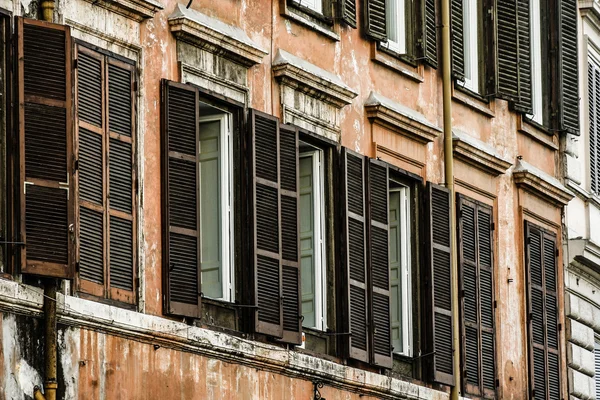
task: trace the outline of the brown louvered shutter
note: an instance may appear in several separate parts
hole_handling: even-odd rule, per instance
[[[512,102],[519,111],[531,112],[531,67],[530,44],[530,15],[529,0],[497,1],[497,54],[498,62],[496,82],[498,96]]]
[[[561,399],[560,378],[560,366],[558,330],[557,275],[556,264],[557,260],[556,235],[525,221],[525,229],[527,282],[528,286],[528,301],[529,369],[531,397],[537,399]]]
[[[558,127],[561,131],[565,131],[572,134],[579,135],[579,100],[578,59],[577,0],[557,0],[558,6],[557,14],[559,19],[558,30],[558,52],[557,83],[558,97],[557,101],[558,111]]]
[[[347,303],[346,320],[345,322],[350,333],[347,343],[348,357],[366,362],[369,361],[368,321],[367,262],[367,252],[366,241],[367,237],[366,194],[365,176],[366,162],[365,157],[342,147],[342,157],[343,169],[341,176],[345,177],[344,186],[345,201],[341,204],[344,209],[343,231],[345,235],[345,257],[343,261],[346,269],[345,274],[349,283],[345,286]]]
[[[343,22],[352,27],[355,28],[357,27],[357,23],[356,0],[338,0],[338,17],[342,19]]]
[[[388,192],[388,169],[387,164],[376,160],[370,160],[368,173],[369,201],[369,220],[370,218],[368,241],[368,257],[370,277],[370,301],[371,307],[370,340],[372,351],[372,364],[388,368],[392,368],[391,321],[390,310],[391,304],[389,256]]]
[[[596,59],[588,56],[588,102],[589,124],[589,131],[590,171],[590,188],[593,193],[600,194],[600,114],[600,64]]]
[[[428,213],[426,226],[430,227],[429,237],[430,251],[429,257],[430,263],[428,270],[427,283],[429,292],[428,300],[431,305],[429,315],[428,325],[430,353],[432,379],[437,382],[454,386],[453,361],[452,301],[451,296],[451,266],[450,231],[451,227],[450,214],[450,192],[445,188],[428,182],[426,190],[428,203]]]
[[[20,222],[21,240],[27,244],[21,248],[21,273],[72,279],[74,270],[73,253],[75,236],[74,227],[74,195],[72,173],[72,122],[71,39],[69,27],[29,19],[17,18],[18,46],[17,50],[18,68],[18,81],[20,164],[19,182],[20,204]]]
[[[495,389],[494,317],[493,268],[493,240],[492,233],[491,208],[483,204],[458,195],[459,237],[460,289],[462,294],[461,299],[462,342],[461,359],[464,389],[467,393],[478,396],[493,396]]]
[[[280,166],[281,186],[280,190],[281,202],[282,284],[283,304],[283,334],[282,341],[295,344],[300,344],[302,339],[301,330],[301,298],[299,252],[299,219],[298,205],[299,153],[298,132],[296,128],[286,125],[280,125]]]
[[[436,0],[422,0],[421,2],[420,9],[422,17],[420,18],[421,22],[421,37],[419,40],[419,44],[421,51],[419,56],[429,65],[434,68],[437,68],[438,64],[437,55],[437,31]]]
[[[453,79],[464,80],[464,40],[463,17],[463,0],[451,0],[451,28],[452,72]]]
[[[163,275],[164,305],[165,313],[193,317],[201,317],[201,292],[199,266],[199,245],[198,184],[197,170],[199,165],[198,156],[199,103],[197,90],[190,86],[163,80],[162,91],[163,108],[162,127],[162,177],[163,231]]]
[[[279,338],[283,337],[282,276],[281,254],[282,242],[281,234],[280,171],[279,119],[251,109],[250,117],[252,164],[253,212],[253,266],[255,290],[254,295],[257,308],[255,315],[255,331],[264,334]]]
[[[386,12],[386,0],[364,0],[364,11],[363,11],[365,35],[370,38],[377,41],[387,41]]]

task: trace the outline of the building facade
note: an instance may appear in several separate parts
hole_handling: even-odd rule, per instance
[[[453,194],[446,189],[441,62],[441,3],[430,0],[300,0],[191,0],[188,4],[154,0],[67,0],[54,3],[52,23],[39,21],[39,3],[2,0],[2,181],[3,277],[0,281],[1,331],[0,398],[29,399],[46,378],[43,304],[55,301],[58,326],[58,399],[446,399],[457,382],[462,397],[521,399],[593,398],[593,339],[594,269],[592,223],[594,191],[583,174],[588,134],[586,105],[579,114],[579,81],[586,82],[585,67],[596,5],[568,0],[539,1],[451,0]],[[457,254],[458,290],[452,290],[452,254]],[[56,299],[43,291],[54,279],[60,287]],[[458,324],[459,348],[453,349],[453,324]]]

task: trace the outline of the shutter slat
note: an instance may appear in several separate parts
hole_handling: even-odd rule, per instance
[[[94,282],[102,285],[104,282],[104,262],[103,217],[102,213],[84,207],[80,207],[80,278]]]
[[[422,31],[424,37],[422,39],[422,52],[421,56],[427,64],[436,69],[438,65],[437,56],[437,31],[436,0],[424,0],[422,6],[423,17],[421,23],[423,24]]]
[[[132,79],[132,71],[110,64],[108,68],[109,94],[109,100],[108,107],[110,132],[115,132],[128,137],[132,136],[132,88],[133,84]]]
[[[357,28],[357,23],[356,0],[338,0],[338,17],[342,19],[343,22],[353,28]]]
[[[460,80],[464,80],[464,40],[463,17],[463,0],[451,0],[451,22],[452,60],[452,74],[455,79]]]
[[[109,144],[109,187],[110,208],[132,214],[133,195],[132,178],[133,173],[132,162],[132,147],[130,143],[124,142],[117,139],[111,138]]]
[[[111,215],[110,220],[110,286],[129,291],[133,291],[133,271],[134,267],[133,260],[133,226],[131,221],[122,219]]]
[[[559,74],[558,84],[559,96],[558,104],[559,114],[559,129],[563,130],[575,135],[579,135],[579,94],[578,63],[578,53],[577,0],[560,0],[558,13],[559,17],[558,52],[559,52],[557,73]]]
[[[79,52],[77,56],[78,61],[77,74],[77,83],[78,103],[77,108],[78,114],[78,118],[98,127],[103,127],[102,118],[103,97],[102,86],[102,61],[83,52]]]
[[[363,14],[364,18],[364,27],[366,36],[373,40],[380,41],[387,41],[386,11],[386,0],[364,0],[364,10]]]
[[[85,200],[93,202],[99,205],[103,205],[103,164],[102,155],[103,151],[102,136],[82,128],[79,128],[79,195],[81,200]]]

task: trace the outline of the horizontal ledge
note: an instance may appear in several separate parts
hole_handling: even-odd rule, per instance
[[[518,160],[517,165],[513,171],[513,177],[517,185],[542,198],[557,206],[565,206],[575,195],[558,181],[558,180],[528,163],[522,160]]]
[[[499,155],[494,148],[481,141],[458,129],[453,129],[453,152],[457,158],[491,175],[497,176],[506,172],[506,170],[512,166],[512,163]]]
[[[152,0],[86,0],[90,3],[109,10],[133,20],[140,22],[147,18],[151,18],[159,11],[163,10],[164,6],[159,2]]]

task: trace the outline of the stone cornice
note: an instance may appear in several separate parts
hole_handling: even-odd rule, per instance
[[[569,190],[565,187],[555,178],[538,169],[530,164],[522,160],[518,160],[517,165],[513,171],[513,177],[517,185],[534,194],[557,206],[564,206],[574,197],[574,193]]]
[[[579,0],[579,9],[583,18],[587,18],[590,22],[596,29],[600,31],[600,2],[597,0]]]
[[[506,171],[513,164],[499,155],[494,148],[479,140],[472,137],[466,133],[456,129],[453,129],[453,148],[455,157],[491,175],[497,176],[506,172]]]
[[[397,133],[421,143],[426,143],[431,142],[437,138],[442,130],[430,122],[421,114],[372,91],[364,106],[368,117],[371,122],[381,125]]]
[[[249,38],[244,31],[237,27],[231,26],[197,11],[185,8],[182,4],[178,4],[174,12],[170,15],[168,19],[171,31],[178,39],[189,43],[213,53],[217,54],[247,67],[260,63],[264,57],[268,52],[262,49]]]
[[[131,19],[140,22],[145,19],[154,17],[155,13],[164,8],[162,4],[154,0],[86,0],[95,5],[104,8]]]
[[[357,96],[357,92],[349,87],[337,76],[285,51],[280,49],[277,54],[273,62],[273,72],[276,79],[283,85],[291,87],[295,90],[305,93],[309,96],[333,105],[339,108],[351,103],[353,99]]]

